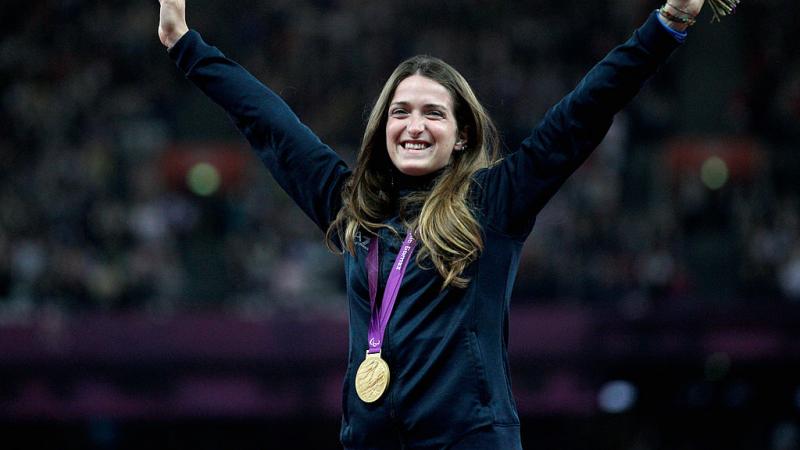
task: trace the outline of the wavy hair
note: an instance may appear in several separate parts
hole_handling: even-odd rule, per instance
[[[450,285],[463,288],[470,281],[462,275],[465,268],[478,257],[483,248],[480,226],[472,212],[467,198],[472,175],[481,168],[486,168],[498,160],[498,136],[495,126],[464,77],[453,68],[438,58],[420,55],[402,62],[393,72],[383,87],[370,113],[353,173],[345,183],[342,193],[342,207],[328,229],[326,236],[328,247],[336,251],[340,247],[355,255],[356,236],[361,231],[374,235],[383,227],[396,231],[382,222],[393,214],[396,204],[391,191],[393,166],[386,148],[385,134],[389,105],[400,82],[413,75],[420,75],[436,81],[447,89],[451,96],[458,131],[466,134],[467,148],[452,152],[450,163],[436,179],[430,191],[412,193],[400,200],[401,210],[420,211],[411,218],[403,218],[406,226],[414,230],[419,243],[418,265],[428,258],[444,280],[442,289]]]

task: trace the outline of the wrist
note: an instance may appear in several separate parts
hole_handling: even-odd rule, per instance
[[[658,9],[659,16],[666,25],[677,32],[685,32],[689,26],[696,24],[696,16],[683,9],[681,9],[671,4],[668,0],[662,7]]]
[[[170,48],[174,46],[188,31],[188,27],[184,26],[173,30],[167,35],[166,42],[167,47]]]

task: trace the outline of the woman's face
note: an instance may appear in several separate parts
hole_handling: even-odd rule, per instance
[[[458,132],[451,94],[444,86],[429,78],[416,74],[404,79],[399,83],[389,106],[386,127],[386,144],[389,156],[396,168],[404,174],[417,176],[432,173],[448,165],[458,137]]]

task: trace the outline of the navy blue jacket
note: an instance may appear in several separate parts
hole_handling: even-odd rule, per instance
[[[349,448],[376,448],[388,437],[407,448],[444,448],[472,431],[487,426],[518,428],[519,420],[511,390],[507,352],[509,301],[523,243],[531,231],[538,212],[604,137],[615,115],[639,90],[678,45],[653,14],[644,25],[592,69],[571,93],[549,110],[520,148],[496,165],[474,173],[471,195],[473,208],[482,227],[485,250],[464,273],[471,281],[466,289],[448,288],[440,291],[442,280],[435,270],[409,265],[384,337],[382,355],[393,372],[388,392],[375,404],[364,404],[355,395],[353,381],[355,371],[365,356],[370,311],[365,261],[368,246],[361,242],[356,255],[344,254],[350,326],[349,361],[343,388],[342,444]],[[169,52],[189,79],[225,110],[282,187],[321,229],[325,231],[341,206],[341,187],[351,172],[341,158],[303,125],[282,99],[217,49],[204,43],[198,33],[190,30]],[[398,229],[400,238],[381,230],[379,296],[405,232],[396,217],[386,220]]]

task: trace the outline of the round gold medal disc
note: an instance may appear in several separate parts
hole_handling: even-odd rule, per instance
[[[380,353],[367,353],[366,358],[360,365],[355,376],[355,386],[357,394],[361,400],[367,403],[372,403],[379,399],[385,391],[389,383],[390,375],[388,364],[380,358]]]

